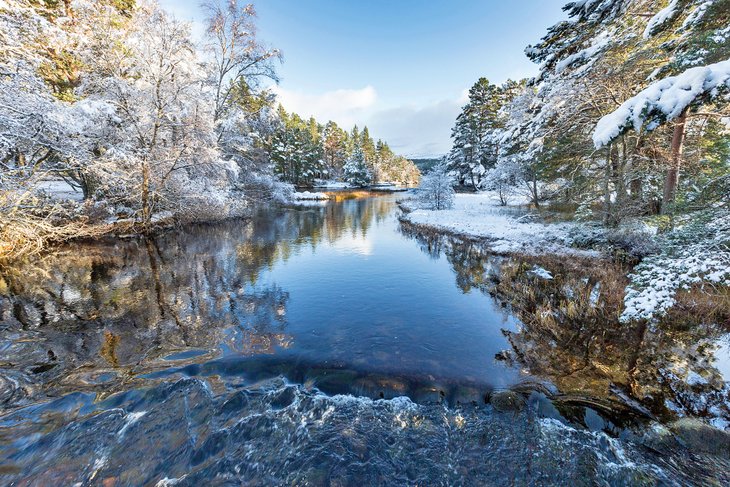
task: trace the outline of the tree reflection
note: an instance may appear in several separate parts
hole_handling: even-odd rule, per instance
[[[192,361],[202,362],[224,353],[247,354],[269,354],[292,345],[292,337],[286,333],[288,291],[260,279],[261,273],[305,248],[315,248],[323,242],[333,242],[350,235],[366,235],[372,222],[386,217],[393,204],[382,198],[348,199],[339,204],[295,210],[271,209],[248,221],[235,221],[214,225],[202,225],[171,232],[154,239],[96,242],[65,247],[36,261],[5,270],[0,277],[0,326],[4,333],[0,349],[0,402],[10,406],[32,399],[84,389],[108,394],[142,380],[143,375],[168,368],[182,350],[200,350]]]
[[[625,285],[625,270],[610,263],[551,257],[501,257],[490,254],[479,243],[444,237],[403,224],[401,230],[419,242],[423,250],[431,255],[445,254],[455,273],[457,286],[465,291],[475,288],[494,297],[498,303],[509,307],[523,324],[518,332],[504,331],[513,349],[499,354],[496,359],[511,361],[527,368],[532,375],[549,379],[560,391],[556,398],[603,407],[627,406],[667,421],[688,415],[706,418],[721,426],[730,421],[730,390],[727,380],[717,368],[718,343],[730,331],[723,321],[706,322],[702,316],[672,316],[657,324],[642,322],[627,324],[619,322]],[[535,265],[547,269],[554,278],[546,280],[534,272]]]

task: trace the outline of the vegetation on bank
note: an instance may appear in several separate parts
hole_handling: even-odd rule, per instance
[[[281,53],[257,39],[255,8],[239,1],[205,3],[205,37],[200,48],[192,37],[189,24],[171,18],[154,0],[82,0],[64,1],[9,0],[0,4],[0,238],[0,261],[39,252],[46,244],[80,236],[92,237],[113,231],[148,232],[162,221],[208,221],[246,215],[256,203],[286,201],[293,190],[292,184],[311,184],[315,177],[344,180],[359,186],[378,181],[391,181],[414,185],[418,183],[418,171],[411,162],[394,154],[384,141],[373,142],[367,130],[345,133],[331,122],[324,126],[281,110],[265,84],[277,81],[276,65]]]
[[[720,307],[730,307],[723,289],[730,285],[730,60],[730,2],[726,0],[607,0],[591,2],[572,1],[564,7],[571,19],[552,26],[541,42],[527,48],[526,55],[540,64],[540,74],[533,79],[496,85],[481,77],[469,91],[469,99],[457,119],[452,133],[453,147],[445,161],[458,188],[494,191],[502,205],[527,198],[533,207],[550,206],[568,212],[583,226],[582,244],[589,247],[611,243],[633,261],[643,260],[631,275],[622,319],[626,321],[646,319],[665,313],[677,303],[678,292],[700,289]]]
[[[375,183],[390,182],[408,186],[417,186],[419,182],[420,172],[413,162],[394,153],[387,143],[381,140],[374,141],[366,125],[361,132],[356,124],[349,132],[343,129],[331,120],[324,125],[311,118],[306,121],[295,113],[289,114],[279,105],[278,112],[278,119],[281,123],[265,144],[271,157],[274,173],[284,181],[300,186],[312,186],[318,180],[341,181],[356,187],[363,187]]]

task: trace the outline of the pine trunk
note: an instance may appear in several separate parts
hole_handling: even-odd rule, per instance
[[[612,152],[613,148],[611,143],[607,148],[607,152],[604,176],[604,193],[603,216],[604,225],[608,225],[611,221],[611,186],[610,186],[612,174]]]
[[[675,200],[679,177],[685,132],[687,114],[685,109],[678,118],[675,125],[672,140],[670,165],[666,174],[662,204],[662,213],[667,214],[670,210]]]

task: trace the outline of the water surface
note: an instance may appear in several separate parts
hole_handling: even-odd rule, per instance
[[[0,403],[4,411],[0,417],[0,480],[11,482],[122,485],[208,482],[215,484],[413,484],[558,483],[590,479],[587,483],[689,483],[727,479],[729,450],[721,429],[728,417],[726,342],[721,328],[703,329],[701,337],[642,330],[640,348],[631,353],[632,333],[583,318],[578,332],[531,318],[537,310],[521,305],[525,293],[539,295],[533,264],[494,256],[474,244],[421,235],[399,225],[394,195],[356,197],[342,193],[330,203],[260,211],[253,219],[185,228],[151,239],[74,244],[26,265],[6,270],[0,281]],[[596,283],[575,274],[547,293],[552,297],[594,290]],[[684,430],[717,435],[713,448],[698,451]],[[679,357],[677,347],[694,338],[707,342],[693,353]],[[677,427],[675,420],[688,416],[699,422]]]

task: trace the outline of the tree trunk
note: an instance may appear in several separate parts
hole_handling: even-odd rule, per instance
[[[613,147],[611,143],[607,147],[606,163],[604,175],[604,193],[603,216],[603,221],[604,225],[608,225],[611,220],[611,196],[610,185],[612,173],[612,153]]]
[[[628,162],[630,182],[629,183],[629,189],[631,197],[634,201],[640,201],[643,197],[643,182],[641,178],[642,173],[639,170],[637,162],[639,157],[640,152],[643,147],[645,138],[640,134],[638,133],[635,146],[630,154]]]
[[[532,187],[531,187],[533,203],[535,205],[535,209],[540,207],[539,202],[539,197],[537,185],[537,177],[535,172],[533,170],[532,177]]]
[[[674,129],[671,148],[671,156],[670,165],[667,171],[665,180],[662,204],[662,214],[666,214],[671,211],[671,207],[675,200],[679,177],[685,132],[687,113],[686,108],[677,119]]]
[[[616,197],[618,205],[621,206],[628,198],[628,194],[625,179],[625,175],[628,155],[627,154],[627,145],[624,137],[621,138],[621,152],[616,151],[616,156],[613,161],[615,161],[613,166],[614,172],[614,183],[617,195]]]
[[[151,221],[150,192],[150,173],[148,164],[145,160],[142,167],[142,189],[141,193],[142,205],[142,213],[144,230],[147,230]]]
[[[635,178],[630,181],[630,191],[632,199],[636,201],[640,201],[643,197],[643,184],[641,178]]]

